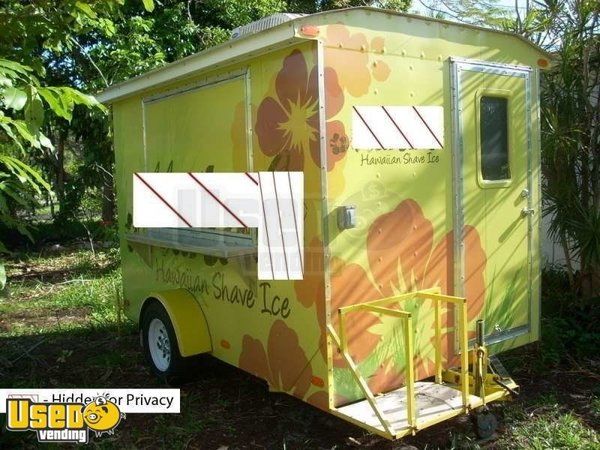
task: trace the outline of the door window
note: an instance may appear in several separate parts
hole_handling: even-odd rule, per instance
[[[508,99],[504,97],[485,96],[481,96],[480,101],[480,131],[481,173],[483,180],[490,181],[509,180],[511,177],[509,155],[508,118]]]

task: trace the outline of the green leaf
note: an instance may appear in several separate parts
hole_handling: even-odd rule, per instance
[[[14,157],[6,155],[0,155],[0,174],[2,171],[10,176],[4,182],[0,183],[0,212],[7,212],[5,198],[10,198],[19,205],[26,206],[35,200],[35,195],[31,193],[29,189],[33,189],[38,195],[42,194],[42,189],[51,193],[51,187],[34,168]]]
[[[27,104],[24,111],[25,119],[30,129],[33,133],[37,133],[39,129],[42,125],[44,120],[44,109],[42,101],[39,95],[35,93],[32,98]]]
[[[6,185],[3,190],[4,194],[12,199],[16,203],[24,207],[26,207],[31,199],[31,196],[24,195],[24,193],[20,190],[16,190]],[[21,182],[22,184],[26,184],[22,181]]]
[[[51,150],[54,150],[54,147],[52,143],[49,138],[42,133],[39,133],[38,137],[39,143],[40,141],[41,146],[45,147]]]
[[[13,109],[17,111],[21,110],[25,105],[27,101],[27,96],[26,92],[14,87],[9,87],[4,90],[2,95],[5,106],[9,108]]]
[[[12,82],[11,78],[8,77],[1,73],[0,74],[0,87],[11,86],[12,86]]]
[[[93,19],[97,18],[97,15],[95,11],[91,8],[89,4],[79,1],[78,0],[75,4],[76,8],[83,12],[84,14]]]
[[[25,122],[20,120],[15,120],[10,123],[16,130],[21,137],[27,141],[36,148],[40,148],[39,142],[33,134],[29,130]]]
[[[65,106],[61,100],[60,95],[49,88],[37,88],[40,95],[45,101],[53,112],[60,117],[70,120],[71,116],[70,112],[65,107]]]
[[[33,236],[30,232],[27,225],[17,222],[15,226],[16,229],[23,235],[27,236],[30,240],[32,243],[34,240]]]
[[[115,25],[111,20],[105,19],[100,19],[99,21],[99,25],[104,32],[107,36],[111,37],[115,34],[116,30],[116,26]]]
[[[15,72],[20,73],[24,75],[29,75],[27,74],[33,70],[29,67],[18,63],[17,62],[1,58],[0,59],[0,72],[2,68],[6,68],[10,69]]]
[[[107,112],[107,108],[100,104],[94,96],[85,94],[75,89],[67,87],[63,88],[59,88],[64,90],[65,94],[69,96],[75,104],[80,104],[89,107],[94,107],[99,109],[105,113]]]
[[[146,11],[151,12],[153,11],[155,7],[154,2],[153,0],[142,0],[143,1],[144,9],[145,7]]]
[[[0,128],[2,128],[12,141],[22,150],[23,150],[23,148],[18,138],[13,131],[9,125],[10,124],[6,120],[0,121]],[[12,120],[8,120],[10,121],[11,124]]]
[[[50,185],[44,180],[38,171],[22,161],[17,158],[8,156],[3,156],[3,162],[7,162],[13,167],[17,167],[24,173],[26,173],[30,183],[36,183],[42,186],[44,189],[49,190],[51,189]]]
[[[93,96],[85,94],[77,90],[70,88],[63,88],[67,94],[71,96],[76,104],[81,104],[90,107],[99,105],[98,101]]]
[[[99,103],[93,96],[85,94],[75,89],[68,87],[39,87],[38,92],[55,114],[69,121],[72,119],[72,115],[73,109],[76,104],[97,108],[104,112],[107,111],[105,107]]]
[[[71,121],[72,117],[72,113],[74,106],[74,101],[72,96],[69,91],[69,88],[57,87],[49,87],[44,89],[39,89],[40,93],[48,103],[55,113],[69,121]],[[48,102],[48,98],[41,92],[51,92],[59,106],[53,107],[52,103]]]

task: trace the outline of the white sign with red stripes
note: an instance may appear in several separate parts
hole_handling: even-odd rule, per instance
[[[187,227],[192,228],[258,228],[258,280],[291,280],[303,278],[304,242],[303,172],[207,173],[191,173],[133,173],[133,226],[143,228]]]
[[[353,136],[352,145],[356,150],[391,149],[443,149],[444,135],[444,112],[442,106],[354,106],[352,118]]]

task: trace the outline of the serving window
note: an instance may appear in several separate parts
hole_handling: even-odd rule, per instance
[[[249,101],[247,93],[248,74],[244,69],[215,77],[211,77],[171,90],[145,97],[142,101],[143,113],[144,157],[145,172],[243,172],[252,170],[251,145],[248,139],[249,119]],[[137,229],[130,240],[144,243],[190,251],[196,248],[198,252],[226,257],[236,254],[241,247],[243,253],[247,252],[249,247],[255,247],[256,230],[240,228],[205,228],[183,229],[155,228],[151,229]],[[198,201],[191,193],[182,191],[177,200],[177,207]]]

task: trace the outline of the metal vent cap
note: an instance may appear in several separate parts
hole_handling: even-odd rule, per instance
[[[231,39],[235,39],[257,33],[295,19],[301,17],[305,16],[308,14],[286,13],[278,13],[263,18],[261,19],[233,29],[231,33]]]

